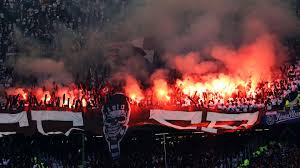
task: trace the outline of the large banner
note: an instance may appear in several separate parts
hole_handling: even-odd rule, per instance
[[[115,148],[119,143],[125,134],[128,128],[146,125],[159,125],[181,130],[201,131],[211,133],[219,133],[247,129],[259,123],[262,112],[257,111],[253,112],[230,113],[207,111],[203,111],[196,107],[180,107],[172,106],[161,108],[156,106],[152,108],[135,105],[129,103],[127,97],[120,93],[111,96],[109,101],[101,107],[97,108],[82,109],[79,111],[56,107],[42,107],[36,108],[24,107],[20,109],[12,109],[9,111],[0,111],[0,136],[5,135],[19,133],[30,135],[38,132],[43,135],[59,134],[63,134],[67,136],[74,131],[86,131],[98,135],[105,135],[106,140],[113,145],[110,146]],[[299,116],[297,112],[288,115],[293,116]],[[276,117],[283,117],[284,114],[278,115],[277,113]]]
[[[229,113],[187,110],[183,110],[147,109],[140,107],[130,107],[129,104],[116,104],[118,105],[109,104],[100,109],[93,109],[81,111],[70,111],[63,109],[26,109],[19,111],[15,111],[12,113],[0,113],[0,136],[15,133],[22,133],[28,135],[30,135],[38,132],[43,135],[60,134],[68,135],[73,131],[86,131],[96,135],[105,135],[109,140],[111,136],[118,135],[120,140],[126,132],[127,128],[135,127],[145,125],[159,125],[181,130],[188,130],[201,131],[211,133],[215,133],[230,132],[243,129],[247,129],[257,124],[260,120],[261,112],[237,113]],[[299,116],[300,113],[295,112],[295,115],[291,114],[291,116]],[[281,118],[285,115],[280,114]]]
[[[230,114],[214,112],[210,112],[194,111],[190,112],[182,111],[173,111],[156,109],[154,110],[150,110],[150,115],[149,119],[155,120],[160,124],[177,129],[184,130],[195,130],[207,132],[212,133],[218,133],[226,131],[232,131],[249,128],[259,121],[259,111],[252,113],[246,113]]]
[[[3,111],[0,112],[0,137],[6,135],[20,133],[30,135],[36,133],[44,135],[59,134],[63,134],[67,136],[76,131],[85,131],[97,135],[103,135],[108,143],[112,158],[115,160],[120,157],[120,143],[128,129],[135,127],[146,125],[158,125],[173,128],[179,130],[201,131],[203,132],[217,134],[225,132],[233,132],[239,130],[246,130],[260,123],[271,126],[276,124],[287,123],[300,122],[300,109],[285,111],[286,110],[272,111],[261,111],[234,113],[199,110],[197,107],[166,107],[162,108],[158,107],[148,108],[130,104],[127,99],[123,94],[116,94],[110,97],[109,103],[105,104],[100,108],[81,109],[80,111],[66,109],[62,108],[44,107],[38,109],[26,107],[17,110]]]
[[[291,123],[300,122],[300,109],[296,109],[298,110],[290,110],[286,111],[284,110],[276,111],[272,111],[266,112],[262,119],[263,123],[263,124],[268,125],[282,124],[286,124]]]
[[[107,104],[104,104],[101,109],[85,109],[81,111],[71,111],[60,109],[49,108],[39,109],[35,109],[25,108],[20,111],[16,111],[13,113],[0,113],[0,136],[19,133],[28,134],[32,134],[38,132],[43,135],[59,134],[63,134],[67,136],[74,131],[84,131],[91,132],[95,134],[104,134],[106,140],[108,144],[112,159],[116,160],[120,158],[120,143],[128,128],[147,124],[160,125],[182,130],[194,130],[212,133],[219,133],[250,128],[259,122],[261,113],[259,111],[246,113],[229,113],[202,111],[191,109],[171,110],[173,109],[159,109],[161,108],[149,109],[133,105],[131,106],[126,96],[121,93],[118,93],[111,96]]]
[[[81,112],[59,111],[37,110],[31,110],[29,111],[23,111],[12,114],[0,113],[0,136],[19,133],[28,134],[32,134],[38,132],[43,135],[58,134],[64,134],[67,136],[74,130],[84,131],[83,116]]]
[[[102,107],[101,110],[97,109],[82,112],[78,112],[59,110],[52,110],[42,109],[44,110],[29,109],[25,111],[20,111],[12,114],[4,113],[0,113],[0,136],[19,133],[28,134],[32,134],[38,132],[43,135],[59,134],[63,134],[67,136],[74,131],[87,131],[96,134],[104,135],[107,142],[112,159],[116,160],[120,158],[120,143],[128,128],[147,124],[160,125],[182,130],[194,130],[212,133],[218,133],[227,132],[250,128],[259,122],[260,116],[261,113],[259,111],[251,113],[237,113],[233,114],[216,112],[192,111],[183,111],[156,109],[146,109],[138,107],[131,108],[130,105],[126,99],[122,94],[117,94],[111,97],[111,102]]]

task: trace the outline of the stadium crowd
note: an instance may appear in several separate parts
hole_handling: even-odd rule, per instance
[[[37,135],[30,137],[19,135],[10,136],[1,138],[0,167],[46,167],[53,168],[82,166],[83,160],[86,167],[127,167],[131,168],[140,167],[165,167],[165,163],[169,168],[193,167],[202,168],[226,168],[241,167],[245,160],[249,160],[246,167],[285,167],[294,168],[299,165],[299,142],[295,141],[293,136],[283,134],[284,138],[280,140],[277,132],[275,138],[271,130],[268,132],[258,132],[234,133],[214,136],[203,134],[181,134],[175,133],[166,135],[166,157],[164,149],[164,141],[161,135],[148,134],[129,135],[121,142],[122,152],[122,156],[118,163],[113,163],[109,156],[105,140],[101,137],[89,136],[85,136],[84,145],[80,134],[67,137],[58,135],[48,137]],[[275,139],[278,142],[270,142]]]
[[[13,72],[9,68],[5,67],[4,62],[11,58],[15,57],[18,53],[19,49],[17,45],[19,37],[29,38],[35,40],[44,47],[42,54],[46,55],[56,50],[60,46],[56,42],[54,35],[58,29],[65,29],[69,32],[76,35],[78,38],[78,45],[84,41],[83,32],[88,29],[92,25],[103,25],[111,21],[111,17],[121,12],[125,11],[125,7],[128,3],[128,0],[118,0],[110,1],[106,0],[84,1],[70,0],[72,1],[52,0],[34,0],[30,1],[26,0],[18,1],[20,0],[3,0],[0,4],[0,82],[0,87],[9,87],[14,83],[12,78]],[[99,26],[100,30],[103,26]]]
[[[259,83],[257,88],[250,94],[238,89],[231,96],[226,98],[215,92],[203,92],[203,95],[192,97],[185,95],[177,88],[170,96],[170,100],[162,103],[153,98],[153,91],[143,99],[138,102],[131,99],[132,105],[148,108],[170,106],[180,108],[190,107],[196,109],[204,109],[212,111],[241,112],[246,112],[258,110],[279,110],[297,108],[300,106],[300,79],[300,64],[289,65],[282,68],[278,76],[281,77],[271,82],[263,82]],[[1,110],[6,111],[20,109],[27,107],[48,108],[54,107],[57,108],[86,109],[99,109],[107,100],[110,95],[117,91],[122,91],[123,87],[121,84],[114,85],[107,82],[104,84],[98,83],[99,80],[89,80],[85,83],[78,83],[73,85],[64,91],[66,93],[72,92],[72,95],[68,94],[59,94],[60,88],[66,88],[55,83],[51,83],[50,89],[46,90],[46,87],[40,88],[16,88],[12,91],[8,88],[6,94],[1,97]]]
[[[83,42],[84,38],[81,33],[92,24],[102,25],[109,21],[113,14],[123,11],[129,0],[102,1],[98,0],[92,1],[66,1],[56,0],[40,1],[36,0],[32,1],[27,1],[5,0],[0,5],[0,88],[8,88],[14,86],[14,73],[12,69],[6,67],[4,63],[9,57],[13,57],[18,51],[16,38],[17,32],[21,32],[22,36],[37,40],[38,42],[48,47],[45,51],[55,50],[56,46],[54,36],[56,29],[61,25],[73,33],[78,33],[79,41]],[[181,92],[174,92],[168,105],[176,105],[180,107],[188,107],[193,106],[194,108],[207,109],[217,111],[240,112],[253,111],[259,109],[263,109],[270,110],[275,109],[292,108],[300,103],[300,95],[296,92],[300,89],[299,84],[299,64],[288,66],[283,66],[278,79],[270,83],[261,83],[251,95],[247,95],[241,90],[237,91],[232,97],[224,98],[217,93],[208,91],[197,97],[182,96]],[[23,100],[22,95],[14,95],[4,94],[0,95],[0,103],[2,111],[22,108],[25,106],[42,107],[54,107],[83,108],[84,105],[88,108],[99,108],[104,103],[108,96],[114,92],[115,88],[113,88],[101,79],[91,80],[91,78],[85,82],[74,85],[74,90],[80,90],[82,93],[73,100],[69,100],[69,96],[58,97],[55,93],[59,86],[54,83],[50,92],[47,96],[52,98],[48,101],[42,100],[33,94],[28,95],[29,99]],[[163,105],[151,98],[152,92],[146,98],[138,103],[132,101],[133,104],[150,107]],[[295,48],[288,51],[294,51],[297,47],[297,40],[288,40],[288,46]],[[104,93],[105,89],[111,89]],[[29,90],[34,90],[34,88],[29,88]],[[296,10],[298,4],[295,4]],[[293,55],[298,53],[289,53]],[[42,96],[47,99],[45,95]]]
[[[257,157],[253,160],[253,164],[249,167],[257,168],[268,167],[273,167],[277,168],[282,167],[295,168],[299,166],[300,165],[299,154],[299,146],[295,144],[283,143],[276,143],[271,145],[270,144],[269,148],[266,153],[258,157]]]
[[[201,135],[167,137],[166,147],[167,155],[165,161],[165,156],[162,138],[145,136],[147,138],[137,137],[126,137],[122,143],[122,160],[115,167],[126,165],[121,167],[165,167],[166,160],[168,167],[178,168],[183,167],[227,168],[237,167],[246,159],[250,160],[249,167],[282,167],[295,168],[300,165],[299,144],[293,142],[273,143],[268,146],[268,150],[257,156],[253,154],[259,146],[267,144],[269,139],[265,133],[259,136],[255,135],[242,135],[236,133],[232,135],[220,135],[217,139],[213,136]],[[62,26],[69,31],[78,34],[80,42],[85,40],[81,33],[92,24],[100,25],[110,21],[112,13],[125,7],[129,0],[64,1],[60,0],[3,0],[0,4],[0,89],[14,87],[14,70],[5,66],[5,62],[10,57],[14,57],[18,51],[16,37],[20,31],[21,36],[34,39],[45,45],[48,53],[57,48],[53,35],[58,27]],[[39,168],[50,167],[54,168],[83,166],[82,159],[87,167],[111,167],[112,164],[104,138],[99,137],[87,136],[82,144],[82,136],[73,135],[69,137],[61,136],[44,136],[36,135],[28,137],[18,135],[0,138],[0,167],[14,168],[19,167],[28,167]],[[233,113],[260,110],[275,110],[300,108],[300,63],[290,65],[283,65],[279,72],[275,74],[277,80],[267,83],[263,82],[259,84],[252,95],[248,95],[239,90],[230,97],[225,99],[217,93],[205,92],[202,96],[188,97],[179,92],[174,92],[169,103],[161,103],[151,99],[152,93],[143,100],[138,102],[131,100],[132,105],[146,107],[176,106],[176,108],[186,108],[203,109],[213,111],[219,110]],[[70,108],[75,110],[99,108],[107,101],[109,96],[122,88],[107,81],[101,81],[95,76],[91,77],[85,82],[78,82],[70,87],[79,92],[79,96],[72,100],[65,94],[60,97],[56,94],[60,87],[67,87],[53,83],[47,95],[43,95],[41,100],[32,93],[26,95],[26,99],[20,94],[0,93],[0,112],[10,112],[28,107],[39,108]],[[290,40],[288,45],[292,47],[290,55],[300,54],[292,52],[300,49],[298,40]],[[33,90],[38,89],[33,87],[27,90]],[[46,87],[42,87],[42,91],[46,91]]]

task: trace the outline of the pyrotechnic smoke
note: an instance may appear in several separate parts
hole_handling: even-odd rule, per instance
[[[166,78],[167,80],[167,73],[166,71],[161,69],[162,70],[157,70],[151,77],[152,82],[153,80],[153,88],[152,88],[155,99],[156,97],[158,101],[163,102],[169,101],[171,97],[170,98],[171,89],[170,91]]]
[[[223,73],[246,80],[251,80],[255,82],[259,80],[266,80],[270,78],[270,68],[277,65],[288,59],[284,53],[283,48],[280,44],[281,39],[290,35],[295,35],[296,31],[296,26],[299,22],[288,3],[276,0],[258,1],[216,1],[192,0],[188,1],[170,0],[156,2],[148,2],[143,6],[132,12],[131,23],[137,27],[136,32],[143,34],[151,34],[157,37],[168,53],[165,55],[164,59],[168,66],[177,69],[184,75],[197,74],[206,79],[218,78],[218,75],[210,75],[216,72]],[[132,32],[136,27],[132,26]],[[138,26],[143,24],[143,28]]]
[[[125,92],[126,94],[127,95],[133,100],[137,102],[138,102],[144,98],[143,92],[142,91],[140,87],[140,84],[131,76],[130,75],[126,76]]]
[[[176,0],[166,0],[162,1],[145,1],[144,5],[138,6],[133,6],[131,10],[131,16],[127,19],[130,26],[129,32],[138,33],[142,35],[155,35],[168,51],[175,51],[179,52],[184,51],[198,51],[220,42],[239,47],[244,43],[255,40],[259,36],[265,33],[269,33],[274,34],[279,37],[283,37],[297,33],[297,25],[299,22],[295,14],[288,1],[272,0],[260,1],[262,0],[246,0],[242,1],[226,0],[214,0],[210,1],[204,0],[190,0],[186,1]]]
[[[288,3],[278,0],[246,0],[242,1],[228,0],[190,0],[186,1],[178,0],[164,0],[162,1],[134,1],[129,4],[128,12],[123,19],[110,18],[111,22],[104,25],[86,25],[86,30],[78,32],[71,30],[59,23],[55,35],[56,45],[61,46],[50,58],[54,60],[44,60],[44,56],[34,56],[37,52],[30,52],[29,55],[23,54],[21,58],[17,58],[15,68],[20,68],[19,73],[26,72],[34,72],[43,78],[45,73],[54,79],[63,82],[61,79],[71,79],[69,74],[85,74],[88,67],[98,68],[109,64],[112,74],[126,73],[138,80],[146,80],[152,71],[152,67],[147,62],[141,53],[137,53],[127,42],[137,37],[154,36],[157,40],[156,46],[165,49],[166,53],[162,60],[167,66],[163,68],[176,68],[185,76],[191,73],[203,76],[204,80],[213,78],[210,74],[214,73],[215,77],[219,77],[215,73],[218,72],[243,78],[250,76],[256,80],[260,78],[268,78],[272,66],[280,64],[287,57],[281,51],[280,39],[298,32],[296,29],[299,22]],[[50,72],[46,73],[44,69],[36,65],[48,61],[52,68],[45,66]],[[157,85],[156,79],[166,81],[165,78],[152,78],[152,84]],[[21,63],[29,56],[31,60],[26,66]],[[119,50],[112,53],[107,48],[113,48]],[[110,47],[115,43],[118,47]],[[97,8],[93,8],[97,13]],[[58,74],[58,78],[53,77]],[[52,69],[60,69],[52,71]]]
[[[223,62],[231,74],[241,77],[243,79],[247,79],[251,78],[255,81],[262,80],[266,80],[271,78],[271,68],[276,65],[276,61],[281,61],[277,59],[279,52],[276,51],[276,48],[282,47],[276,43],[276,39],[270,35],[266,34],[258,37],[253,43],[243,45],[237,50],[231,49],[228,47],[220,45],[213,47],[211,54],[216,60]]]
[[[20,76],[26,77],[26,79],[32,78],[32,77],[36,78],[39,85],[44,85],[46,81],[54,81],[60,83],[69,84],[73,81],[73,77],[71,73],[67,71],[64,60],[60,58],[56,58],[52,55],[48,55],[45,51],[47,51],[47,47],[44,45],[39,43],[39,41],[23,37],[23,36],[20,30],[16,29],[15,32],[15,40],[20,51],[17,53],[17,57],[9,57],[8,63],[13,66],[16,74]],[[19,80],[18,83],[22,85]]]
[[[194,74],[201,75],[214,72],[217,70],[218,66],[216,62],[214,61],[208,61],[200,60],[201,58],[202,57],[198,54],[200,53],[192,52],[184,56],[180,56],[172,57],[171,58],[169,62],[171,63],[170,66],[173,67],[179,71],[183,74]]]
[[[40,81],[39,83],[45,82],[46,80],[59,82],[60,83],[71,83],[73,80],[72,75],[65,71],[64,62],[60,61],[56,61],[51,59],[43,58],[36,59],[26,58],[22,58],[17,60],[15,67],[15,69],[20,75],[27,76],[27,77],[33,75],[37,77]]]

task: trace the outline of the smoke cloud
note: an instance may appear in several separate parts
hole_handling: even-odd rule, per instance
[[[13,65],[20,75],[33,74],[43,79],[49,76],[55,80],[64,83],[69,82],[77,74],[85,75],[89,67],[98,68],[110,65],[112,74],[126,73],[139,80],[147,80],[151,74],[151,65],[144,60],[143,55],[135,53],[128,41],[139,37],[152,36],[158,39],[156,46],[163,48],[166,52],[161,60],[166,64],[166,68],[175,68],[184,74],[191,73],[202,75],[219,71],[224,71],[240,76],[260,76],[254,78],[261,78],[262,73],[266,78],[270,73],[269,69],[289,58],[283,53],[283,48],[280,44],[280,40],[296,33],[299,22],[292,9],[286,1],[274,0],[246,0],[242,1],[228,0],[189,0],[185,1],[179,0],[148,1],[144,0],[140,1],[131,1],[124,18],[114,12],[115,18],[110,18],[111,22],[104,25],[87,25],[85,31],[71,31],[59,22],[55,36],[55,44],[60,47],[52,54],[45,56],[36,51],[39,45],[31,45],[30,52],[19,57]],[[112,47],[118,51],[111,51]],[[160,73],[155,73],[151,79],[155,76]]]
[[[22,58],[17,60],[15,67],[16,72],[26,77],[32,76],[36,76],[39,80],[39,83],[47,81],[53,81],[61,83],[69,83],[73,82],[73,79],[70,73],[66,72],[64,64],[62,61],[55,61],[51,59],[43,58],[34,59],[28,58]]]
[[[169,62],[171,63],[170,66],[172,66],[183,74],[194,74],[201,75],[214,72],[217,71],[218,65],[217,67],[217,63],[212,61],[208,61],[200,60],[201,57],[199,53],[193,52],[191,52],[184,56],[180,56],[172,57],[171,58]]]
[[[239,76],[245,78],[243,79],[248,79],[249,77],[253,77],[258,80],[259,78],[266,79],[270,78],[270,71],[272,67],[276,65],[276,61],[281,61],[275,58],[281,54],[276,53],[276,47],[281,47],[276,44],[276,39],[269,35],[264,35],[258,37],[255,42],[242,46],[237,50],[230,49],[229,47],[223,46],[221,45],[213,47],[211,55],[219,61],[223,62],[228,70],[232,73]]]
[[[158,37],[168,51],[174,51],[178,52],[187,51],[198,51],[220,42],[229,44],[237,47],[246,42],[253,41],[259,36],[265,33],[275,34],[280,38],[297,33],[296,26],[299,22],[295,15],[295,13],[286,1],[272,0],[261,1],[259,0],[248,0],[242,1],[226,0],[222,1],[214,0],[210,1],[202,0],[190,0],[186,1],[174,0],[167,0],[163,1],[148,1],[140,7],[133,6],[128,21],[131,26],[131,32],[139,33],[143,36],[151,34]]]

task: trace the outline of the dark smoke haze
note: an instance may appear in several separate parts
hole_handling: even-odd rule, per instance
[[[195,73],[201,75],[215,72],[220,70],[220,66],[235,75],[247,75],[255,69],[258,74],[268,74],[268,68],[278,64],[287,59],[280,41],[285,37],[292,36],[296,33],[299,22],[293,10],[287,1],[273,0],[245,0],[241,1],[231,0],[173,0],[151,1],[136,0],[131,2],[128,7],[126,17],[122,18],[116,13],[109,24],[104,25],[97,25],[87,26],[86,31],[74,32],[65,28],[61,22],[54,39],[58,48],[55,52],[45,56],[41,53],[43,49],[39,43],[33,40],[26,40],[18,34],[17,39],[22,52],[15,61],[11,61],[17,73],[21,75],[34,75],[42,81],[48,78],[61,83],[70,83],[78,73],[81,77],[87,74],[89,67],[98,68],[108,64],[112,69],[112,74],[128,74],[134,78],[144,80],[150,76],[148,69],[152,69],[142,58],[133,51],[128,42],[137,38],[148,36],[153,36],[159,43],[160,48],[164,48],[166,52],[163,56],[163,60],[169,68],[175,68],[184,73]],[[119,52],[114,55],[107,48],[119,48]],[[78,39],[85,37],[81,48]]]

